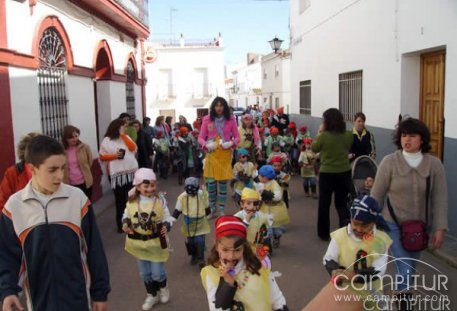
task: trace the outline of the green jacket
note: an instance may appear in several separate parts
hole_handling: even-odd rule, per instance
[[[324,173],[339,173],[348,171],[351,169],[348,157],[349,151],[352,145],[353,139],[352,133],[348,131],[341,133],[337,133],[326,131],[324,131],[316,137],[311,146],[312,151],[316,153],[320,153],[320,171]]]

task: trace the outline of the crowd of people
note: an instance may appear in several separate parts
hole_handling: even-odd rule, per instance
[[[384,294],[376,278],[384,274],[388,252],[397,258],[407,258],[395,266],[403,281],[395,289],[401,310],[411,310],[411,290],[408,279],[422,248],[413,249],[402,240],[405,221],[413,220],[424,223],[423,236],[432,229],[430,245],[435,249],[441,247],[447,227],[447,190],[444,170],[440,160],[430,155],[430,132],[422,121],[412,118],[400,120],[393,136],[398,150],[382,159],[376,174],[367,175],[360,189],[353,189],[351,166],[362,156],[375,163],[376,152],[373,134],[365,128],[366,116],[360,112],[355,114],[353,131],[346,131],[346,123],[339,109],[331,108],[323,113],[321,125],[313,139],[306,125],[296,125],[281,108],[259,112],[256,106],[248,110],[237,121],[224,97],[216,97],[211,104],[208,115],[197,118],[192,125],[182,115],[174,125],[170,117],[157,116],[153,127],[148,116],[140,122],[125,112],[110,123],[99,149],[99,160],[115,196],[115,222],[117,231],[126,235],[125,250],[136,258],[146,294],[142,309],[149,310],[158,303],[167,303],[170,298],[165,264],[169,257],[169,232],[182,214],[181,231],[191,264],[199,267],[210,310],[288,310],[286,300],[271,271],[271,254],[279,251],[289,221],[289,184],[293,175],[298,174],[302,179],[304,195],[318,200],[317,236],[329,244],[323,262],[332,280],[303,310],[317,310],[334,295],[334,287],[350,282],[348,292],[357,290],[353,283],[370,283],[375,289],[362,292],[363,301],[350,304],[346,310],[377,310],[378,306],[364,303]],[[61,142],[37,133],[29,133],[18,144],[19,162],[7,170],[0,186],[0,250],[0,291],[4,310],[22,309],[18,295],[21,290],[27,292],[27,303],[35,310],[107,310],[106,300],[110,289],[107,263],[91,204],[93,177],[91,173],[93,157],[88,145],[79,140],[80,130],[71,125],[64,127]],[[177,183],[185,189],[176,199],[176,207],[170,212],[165,193],[157,189],[157,178],[166,179],[176,173]],[[331,233],[329,212],[333,196],[341,228]],[[216,242],[205,259],[206,237],[211,231],[210,219],[215,219]],[[225,207],[230,192],[239,210],[233,215],[227,215]],[[335,311],[338,306],[330,303],[325,307]],[[66,250],[56,254],[56,247]]]

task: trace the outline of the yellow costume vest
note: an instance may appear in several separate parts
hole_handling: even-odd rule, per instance
[[[190,196],[185,192],[178,196],[178,201],[180,201],[184,218],[181,228],[181,233],[186,237],[192,237],[207,234],[211,231],[205,213],[205,202],[207,202],[207,192],[203,191],[202,193],[194,196]]]
[[[160,197],[154,197],[153,201],[141,202],[138,205],[138,201],[128,202],[126,208],[126,212],[132,224],[134,232],[143,235],[152,235],[158,223],[164,221],[164,210],[163,203]],[[125,244],[125,250],[136,258],[143,260],[147,260],[155,262],[167,262],[169,255],[169,250],[161,248],[159,238],[154,238],[143,241],[144,240],[133,239],[127,236]]]
[[[289,223],[289,218],[288,211],[286,205],[282,199],[279,201],[275,201],[267,203],[263,201],[260,210],[261,212],[272,215],[273,219],[273,223],[272,228],[276,228]],[[282,193],[282,190],[278,183],[274,180],[270,180],[270,181],[264,184],[264,189],[272,192],[279,191]]]
[[[239,144],[238,144],[237,148],[244,148],[248,150],[250,149],[253,144],[254,140],[253,135],[253,130],[251,129],[246,129],[241,126],[238,129],[240,140]]]
[[[242,190],[246,187],[254,189],[252,177],[254,173],[256,169],[253,163],[251,162],[247,162],[247,166],[245,167],[244,168],[240,162],[236,162],[233,169],[236,174],[237,174],[242,171],[243,171],[244,175],[249,176],[252,178],[249,182],[245,182],[240,180],[236,181],[234,185],[234,191],[237,193],[241,194]],[[237,177],[236,175],[235,178]]]
[[[270,225],[269,222],[268,215],[261,212],[257,212],[253,218],[252,217],[247,228],[247,240],[251,246],[255,253],[258,244],[263,244],[263,239],[267,233],[266,231]],[[242,220],[244,217],[244,211],[239,211],[234,215]]]
[[[370,239],[365,239],[358,241],[348,235],[348,227],[343,227],[331,233],[331,236],[337,244],[339,249],[338,264],[345,267],[348,271],[353,272],[357,259],[357,253],[362,250],[367,254],[366,259],[367,267],[372,267],[374,261],[380,257],[385,255],[392,242],[391,238],[384,232],[377,229]],[[353,288],[350,281],[344,281],[341,286],[349,288],[358,295],[367,300],[364,305],[370,309],[368,310],[378,310],[378,304],[370,302],[374,300],[373,295],[374,293],[382,296],[383,290],[380,280],[378,279],[369,284],[356,284]],[[365,290],[364,285],[369,288]]]
[[[234,277],[238,285],[234,299],[235,305],[241,303],[245,311],[271,311],[272,307],[269,284],[269,270],[262,267],[259,271],[260,275],[251,274],[248,270],[243,270]],[[205,267],[201,271],[201,279],[205,290],[208,290],[207,278],[209,279],[214,286],[218,286],[220,279],[220,274],[219,269],[210,265]]]

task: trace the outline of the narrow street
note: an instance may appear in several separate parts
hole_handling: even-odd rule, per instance
[[[287,300],[288,307],[292,311],[300,310],[329,281],[329,277],[322,264],[322,259],[328,244],[318,239],[316,234],[317,206],[317,200],[305,197],[301,185],[301,178],[294,176],[291,183],[292,196],[290,210],[291,222],[287,227],[287,231],[282,239],[280,248],[274,251],[272,260],[273,266],[273,271],[278,271],[283,275],[276,279]],[[104,244],[109,261],[112,291],[109,297],[109,311],[121,311],[140,310],[146,293],[138,272],[135,259],[124,251],[124,235],[116,233],[114,222],[114,205],[106,208],[98,214],[98,223],[104,240]],[[171,298],[169,304],[153,306],[153,310],[196,311],[208,310],[205,292],[201,284],[198,267],[190,265],[184,246],[184,240],[180,233],[181,217],[169,233],[173,249],[166,267],[168,276]],[[442,294],[449,295],[452,307],[457,300],[457,275],[456,270],[425,251],[421,259],[433,267],[418,265],[419,271],[427,276],[427,285],[432,282],[433,268],[438,269],[440,274],[447,276],[449,280],[445,288],[438,289]],[[182,186],[178,186],[176,175],[172,175],[166,180],[159,180],[159,189],[167,193],[170,212],[174,210],[176,198],[183,190]],[[214,234],[207,236],[207,254],[214,241]],[[235,207],[230,198],[226,213],[235,212]],[[332,209],[332,228],[336,229],[336,212]],[[102,208],[100,202],[95,204],[95,209]],[[210,224],[214,227],[214,219]],[[392,270],[392,263],[388,268]]]

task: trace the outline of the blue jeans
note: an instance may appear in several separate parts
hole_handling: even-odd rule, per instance
[[[197,235],[199,236],[187,237],[187,243],[194,246],[193,250],[195,250],[194,254],[191,255],[192,257],[200,260],[204,260],[205,242],[205,235]]]
[[[137,260],[140,274],[140,276],[144,282],[150,282],[154,281],[159,282],[166,280],[167,276],[164,267],[164,263],[160,262],[154,262],[146,260]]]
[[[395,290],[399,291],[408,290],[411,286],[415,287],[414,286],[411,281],[411,274],[417,274],[416,269],[417,261],[420,256],[420,252],[410,252],[404,249],[401,242],[401,235],[399,226],[396,223],[388,222],[387,223],[390,230],[388,233],[393,242],[390,248],[390,252],[393,257],[396,257],[393,261],[395,264],[396,275],[394,280],[395,284]],[[402,260],[396,258],[404,258]]]

